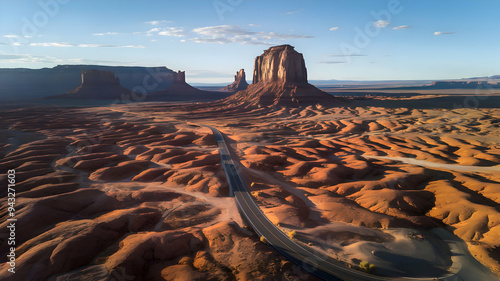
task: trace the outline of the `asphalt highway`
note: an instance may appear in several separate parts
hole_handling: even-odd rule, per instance
[[[222,164],[228,180],[230,189],[230,195],[234,197],[240,211],[256,233],[261,237],[265,237],[267,243],[284,256],[307,271],[324,280],[330,280],[335,281],[339,280],[350,281],[379,280],[413,280],[409,278],[386,278],[367,274],[347,267],[329,256],[319,254],[296,243],[271,222],[266,217],[257,204],[242,180],[234,163],[231,156],[222,134],[214,127],[206,126],[212,130],[217,140]],[[418,280],[433,280],[424,278]]]

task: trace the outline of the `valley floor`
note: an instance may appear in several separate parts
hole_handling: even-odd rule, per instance
[[[228,194],[228,188],[213,135],[204,125],[214,126],[226,135],[253,195],[269,219],[285,231],[295,231],[295,239],[357,268],[363,260],[375,265],[377,274],[389,276],[434,277],[458,271],[449,245],[440,238],[447,235],[466,246],[471,258],[462,258],[487,278],[490,271],[500,275],[500,110],[495,108],[417,109],[402,107],[384,107],[352,102],[347,105],[327,109],[320,106],[303,108],[258,108],[246,111],[213,109],[208,106],[189,107],[164,103],[148,103],[84,108],[48,106],[1,110],[0,128],[4,133],[0,139],[0,172],[5,179],[7,169],[16,169],[17,262],[19,267],[14,276],[19,280],[62,280],[76,275],[97,279],[103,276],[133,276],[134,280],[270,280],[316,280],[262,243],[244,223]],[[4,204],[1,209],[2,261],[6,262],[7,210]],[[0,278],[12,278],[4,262],[0,270]],[[423,276],[419,266],[433,269]],[[472,256],[483,264],[476,265]]]

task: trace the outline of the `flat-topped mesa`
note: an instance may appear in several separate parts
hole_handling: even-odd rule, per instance
[[[225,97],[222,93],[205,91],[193,87],[186,82],[185,75],[185,71],[179,71],[177,72],[173,72],[172,77],[173,83],[169,86],[163,90],[149,93],[145,99],[147,101],[207,101],[216,100]]]
[[[223,90],[230,92],[236,92],[247,89],[248,85],[248,84],[246,81],[246,76],[244,70],[245,69],[240,69],[235,76],[235,81],[230,85],[226,86]]]
[[[98,85],[102,84],[109,85],[119,85],[120,83],[119,78],[115,77],[114,73],[111,71],[89,70],[83,70],[81,74],[82,81],[82,85]]]
[[[179,70],[178,72],[174,72],[173,75],[173,79],[174,83],[186,83],[185,76],[185,71],[181,71]]]
[[[62,95],[52,96],[55,98],[66,98],[89,99],[124,99],[131,96],[133,92],[121,86],[119,80],[112,71],[88,70],[82,70],[81,76],[82,80],[82,84],[78,87]]]
[[[304,59],[302,54],[297,52],[291,45],[281,45],[272,47],[267,50],[260,56],[256,57],[255,61],[253,77],[253,83],[256,84],[260,82],[267,83],[271,83],[280,82],[296,84],[307,83],[307,71]]]

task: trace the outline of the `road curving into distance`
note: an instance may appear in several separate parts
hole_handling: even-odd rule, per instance
[[[309,248],[298,244],[291,239],[270,221],[261,210],[242,180],[234,163],[223,136],[216,128],[209,126],[205,126],[211,129],[215,136],[218,144],[221,159],[221,163],[228,179],[230,191],[230,196],[234,197],[237,205],[241,213],[257,234],[266,238],[268,244],[281,254],[310,273],[324,280],[333,281],[341,280],[346,281],[401,280],[437,280],[432,278],[391,278],[372,275],[346,267],[338,261],[331,257],[320,254]]]
[[[471,280],[492,281],[499,280],[481,264],[475,260],[467,250],[467,244],[444,229],[436,229],[435,233],[450,246],[452,263],[451,273],[441,277],[433,278],[391,277],[385,277],[367,274],[347,267],[332,257],[319,253],[308,247],[297,244],[271,222],[267,218],[255,201],[239,174],[223,136],[216,128],[209,126],[203,126],[212,130],[217,140],[222,165],[229,183],[230,196],[234,198],[240,212],[258,235],[266,238],[268,244],[281,254],[310,273],[324,280],[364,281],[389,280],[396,281],[403,280],[434,281],[438,280],[445,281],[460,281]],[[138,113],[122,110],[113,110],[133,114]]]

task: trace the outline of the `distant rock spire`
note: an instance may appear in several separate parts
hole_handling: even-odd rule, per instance
[[[181,71],[179,70],[178,72],[174,72],[173,75],[174,84],[175,83],[186,83],[185,76],[185,71]]]
[[[223,89],[226,91],[231,92],[237,92],[243,90],[244,90],[248,87],[248,83],[246,81],[246,76],[244,70],[245,69],[240,69],[235,76],[235,81],[230,85],[229,85]]]

